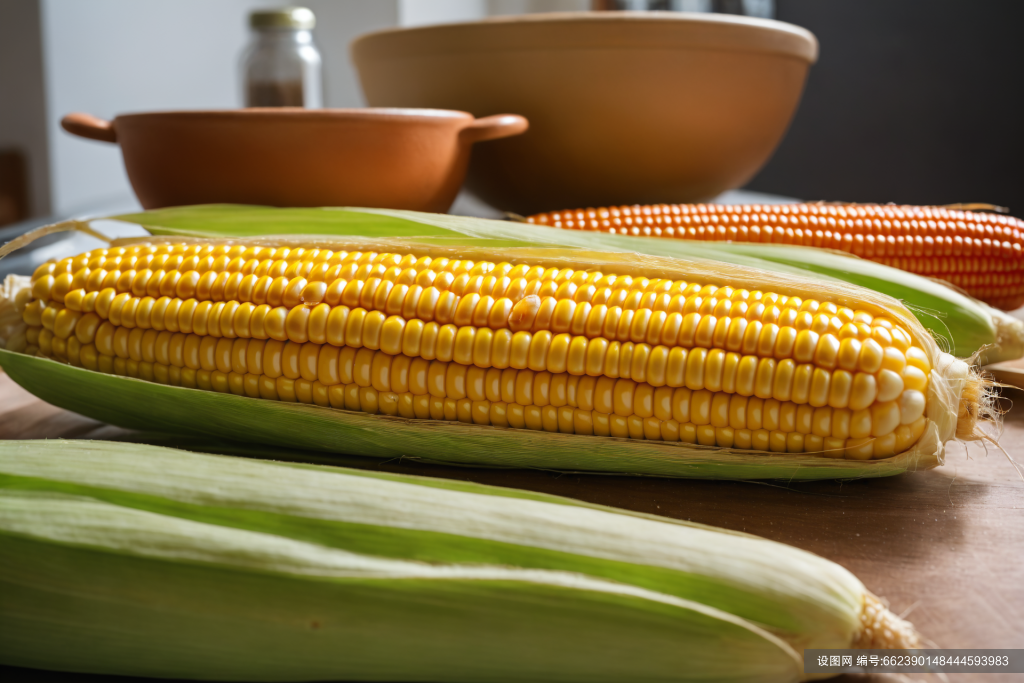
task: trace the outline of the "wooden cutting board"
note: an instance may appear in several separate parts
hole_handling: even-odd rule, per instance
[[[720,482],[447,467],[413,462],[345,458],[345,464],[380,470],[466,480],[533,490],[743,531],[800,547],[835,561],[850,569],[876,594],[888,600],[895,613],[906,613],[915,626],[939,648],[1024,648],[1024,484],[999,450],[978,444],[949,446],[945,467],[887,478],[844,482]],[[0,439],[74,438],[125,438],[132,433],[47,405],[22,390],[0,371]],[[1000,443],[1019,462],[1024,463],[1024,407],[1008,411]],[[102,678],[0,667],[3,679],[79,683]],[[836,681],[880,682],[939,679],[931,675],[844,676]],[[1010,682],[1020,676],[950,674],[949,681]],[[1005,404],[1024,401],[1024,393],[1007,389]]]

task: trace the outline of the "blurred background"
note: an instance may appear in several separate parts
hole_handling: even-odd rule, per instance
[[[605,6],[743,12],[799,24],[815,33],[821,44],[820,61],[813,67],[797,115],[774,157],[745,189],[803,199],[928,204],[987,202],[1009,207],[1014,215],[1024,217],[1024,126],[1022,122],[1024,47],[1017,34],[1024,23],[1024,3],[1014,0],[682,0],[655,2],[599,2]],[[241,106],[239,59],[249,39],[248,12],[285,3],[249,0],[0,0],[0,226],[33,217],[59,216],[136,207],[117,146],[73,138],[59,129],[60,116],[78,110],[109,119],[120,113],[163,109],[228,108]],[[376,29],[478,19],[490,15],[590,9],[590,0],[307,0],[318,20],[314,35],[323,58],[325,106],[356,107],[364,104],[347,45],[357,35]]]

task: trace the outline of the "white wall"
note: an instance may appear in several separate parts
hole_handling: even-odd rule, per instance
[[[398,0],[399,26],[414,26],[477,20],[486,16],[548,12],[586,11],[591,8],[591,0]]]
[[[53,212],[62,214],[132,198],[117,146],[75,138],[60,130],[59,119],[68,112],[84,111],[109,120],[118,114],[145,110],[235,107],[236,101],[235,61],[246,39],[243,15],[251,3],[241,0],[178,0],[174,2],[134,2],[130,0],[42,0],[52,178]]]
[[[398,26],[399,14],[396,0],[293,0],[292,4],[306,6],[313,10],[317,18],[317,27],[314,32],[316,42],[322,54],[325,84],[325,106],[334,108],[361,107],[365,104],[355,69],[349,58],[349,45],[353,39],[364,33]],[[282,1],[275,5],[288,4]]]
[[[485,17],[488,13],[487,0],[398,0],[398,24],[403,27],[466,21]]]
[[[120,113],[166,109],[234,108],[241,105],[238,71],[240,55],[248,41],[247,16],[252,9],[289,4],[284,0],[0,0],[0,93],[18,93],[14,108],[0,100],[0,129],[33,150],[31,164],[34,213],[71,214],[136,206],[117,146],[71,137],[59,127],[60,118],[76,110],[109,119]],[[407,26],[473,20],[491,14],[588,9],[590,0],[295,0],[311,8],[318,18],[314,35],[324,60],[325,104],[330,107],[356,107],[365,105],[347,50],[351,40],[362,33],[398,25]],[[20,55],[32,55],[32,43],[38,57],[34,68]],[[17,55],[18,70],[10,71],[13,55]]]
[[[554,12],[586,11],[591,8],[591,0],[487,0],[488,6],[488,14],[495,15]]]
[[[117,146],[75,138],[60,130],[59,119],[68,112],[82,111],[106,118],[129,112],[166,109],[234,108],[241,105],[238,71],[240,55],[249,39],[247,16],[252,9],[285,3],[257,0],[41,0],[46,65],[47,122],[50,151],[52,211],[58,215],[134,201]],[[330,107],[355,107],[363,104],[356,77],[348,61],[347,44],[360,33],[397,24],[395,3],[373,0],[314,0],[306,3],[319,17],[315,37],[324,58],[325,102]]]

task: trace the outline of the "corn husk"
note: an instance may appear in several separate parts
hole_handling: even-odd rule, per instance
[[[884,609],[851,573],[821,557],[757,537],[533,493],[432,479],[205,455],[156,447],[98,442],[0,442],[0,662],[7,665],[104,674],[224,680],[549,681],[793,681],[801,679],[802,648],[908,647],[918,642],[913,629]]]
[[[930,356],[932,367],[925,434],[912,449],[887,459],[866,461],[832,459],[812,454],[780,454],[686,444],[545,433],[457,423],[416,420],[281,403],[142,382],[129,378],[108,376],[36,358],[0,353],[0,365],[23,387],[52,404],[123,427],[269,444],[275,446],[385,458],[410,456],[444,463],[699,478],[800,480],[886,476],[941,465],[947,440],[977,438],[976,421],[986,414],[989,398],[968,365],[944,353],[908,309],[884,294],[839,281],[826,280],[800,272],[765,271],[755,266],[715,261],[699,256],[670,256],[517,245],[516,234],[530,229],[568,236],[576,233],[524,225],[421,214],[408,214],[424,223],[367,211],[194,207],[155,213],[158,225],[145,224],[152,231],[169,235],[114,241],[115,246],[149,242],[208,239],[205,234],[246,244],[302,245],[352,250],[407,251],[434,256],[498,260],[677,279],[786,293],[851,306],[894,319],[906,329]],[[287,226],[313,234],[274,234]],[[436,226],[454,221],[461,233]],[[249,218],[239,223],[238,211]]]

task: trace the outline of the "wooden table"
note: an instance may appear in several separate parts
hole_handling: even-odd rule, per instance
[[[872,591],[888,600],[895,613],[906,613],[919,630],[941,648],[1024,648],[1024,484],[998,449],[951,444],[944,468],[882,479],[841,482],[719,482],[554,473],[541,471],[505,471],[357,459],[366,468],[452,478],[533,490],[745,531],[803,548],[838,562],[854,572]],[[23,391],[0,371],[0,438],[111,438],[127,436],[128,432],[49,406]],[[1000,441],[1018,462],[1024,463],[1024,407],[1008,412]],[[5,680],[80,682],[99,678],[0,667]],[[907,676],[846,676],[835,680],[879,683],[883,681],[939,680],[927,675]],[[951,674],[949,681],[1020,681],[1020,676]],[[1008,390],[1005,398],[1022,402],[1024,393]]]

